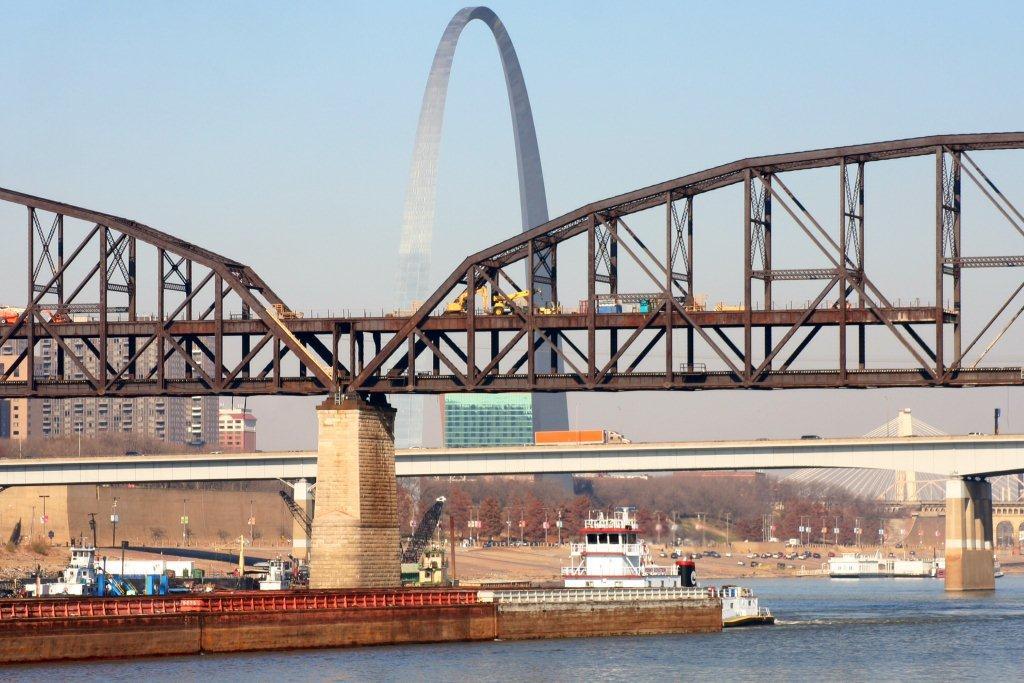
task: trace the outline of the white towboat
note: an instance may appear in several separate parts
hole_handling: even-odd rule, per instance
[[[580,533],[584,541],[570,544],[571,566],[561,568],[561,572],[566,588],[678,587],[695,585],[693,581],[692,563],[687,567],[674,568],[655,564],[647,544],[639,535],[639,530],[632,508],[622,508],[607,516],[602,512],[591,513]],[[683,572],[687,573],[688,582],[680,581]]]
[[[771,625],[775,623],[775,619],[768,608],[760,607],[758,599],[750,589],[737,586],[725,585],[719,591],[722,603],[723,626],[728,627],[754,625]]]
[[[292,568],[292,564],[290,560],[284,560],[280,558],[275,558],[266,563],[267,574],[259,583],[259,590],[286,590],[290,587]]]
[[[62,580],[57,582],[43,583],[38,580],[25,584],[25,594],[32,597],[54,596],[61,595],[86,596],[93,595],[96,589],[97,577],[95,566],[95,548],[90,546],[71,546],[71,557],[68,565],[63,571]]]

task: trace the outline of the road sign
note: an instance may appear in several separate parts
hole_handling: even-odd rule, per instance
[[[42,524],[47,524],[49,521],[49,515],[43,515],[39,518]]]
[[[545,521],[545,523],[544,521],[542,527],[544,530],[548,530],[550,527],[550,526],[549,522]]]
[[[525,528],[526,524],[524,520],[520,520],[518,524],[519,527],[521,528]]]
[[[183,525],[187,525],[189,523],[189,519],[188,516],[182,516],[180,519],[180,523]]]
[[[248,520],[248,525],[252,526],[256,524],[254,516],[250,516]],[[187,519],[186,522],[187,524]]]
[[[840,533],[839,532],[839,528],[838,527],[834,527],[833,529],[833,533],[836,534]]]
[[[119,515],[117,514],[113,514],[111,515],[110,516],[110,521],[115,524],[119,523]]]
[[[556,521],[556,527],[560,529],[561,528],[563,527],[563,523],[560,519]]]

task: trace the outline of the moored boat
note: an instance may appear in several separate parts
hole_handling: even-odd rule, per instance
[[[757,625],[771,625],[775,623],[775,618],[768,608],[759,606],[759,600],[750,589],[737,586],[726,585],[721,587],[719,593],[722,603],[723,627],[731,627]]]

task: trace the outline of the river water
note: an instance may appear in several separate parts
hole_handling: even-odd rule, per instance
[[[204,681],[364,681],[368,680],[443,681],[502,680],[553,681],[607,680],[618,681],[674,680],[696,677],[726,681],[797,680],[921,680],[1024,679],[1024,575],[999,578],[996,592],[983,594],[946,594],[940,579],[854,580],[803,579],[743,580],[779,618],[777,626],[730,629],[719,634],[446,644],[205,656],[0,668],[0,679],[24,681],[89,680]]]

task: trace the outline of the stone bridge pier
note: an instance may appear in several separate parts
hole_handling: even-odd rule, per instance
[[[964,477],[947,480],[946,489],[945,587],[947,591],[990,590],[995,589],[994,568],[992,509],[992,488],[990,482],[983,478]]]
[[[310,588],[379,588],[400,586],[399,528],[397,516],[394,441],[395,410],[384,402],[369,402],[357,397],[347,397],[338,403],[330,398],[318,407],[318,470],[316,490],[316,512],[313,519],[310,576]]]

